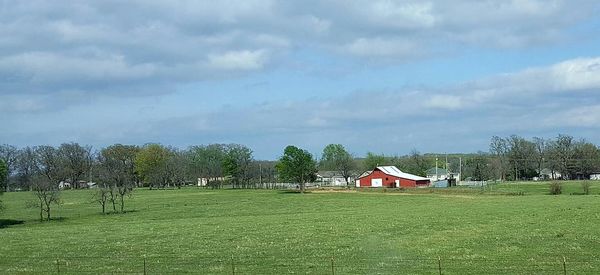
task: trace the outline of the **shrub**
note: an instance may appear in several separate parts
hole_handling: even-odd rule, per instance
[[[589,181],[585,181],[581,183],[582,189],[583,187],[583,192],[585,195],[589,195],[590,194],[590,190],[591,184]]]
[[[552,182],[550,185],[550,194],[553,195],[558,195],[562,193],[562,184],[559,182]]]

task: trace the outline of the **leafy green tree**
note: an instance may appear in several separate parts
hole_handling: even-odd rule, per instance
[[[585,179],[589,179],[590,175],[600,170],[600,151],[596,145],[588,142],[584,140],[580,140],[575,144],[574,149],[576,168],[577,174]]]
[[[378,166],[380,166],[388,164],[384,155],[378,155],[374,153],[370,152],[368,152],[366,157],[363,162],[363,169],[367,171],[368,171],[372,170]]]
[[[400,170],[408,173],[425,177],[427,174],[427,170],[436,163],[431,163],[422,155],[415,149],[413,149],[409,156],[401,158],[396,159],[395,164]]]
[[[8,180],[8,168],[4,160],[0,159],[0,183],[3,184]]]
[[[0,158],[6,166],[7,172],[6,180],[4,182],[0,182],[4,188],[7,192],[10,190],[10,179],[14,172],[16,167],[16,163],[19,150],[14,146],[6,144],[2,144],[0,147]]]
[[[464,168],[464,173],[466,177],[470,177],[476,181],[484,181],[490,178],[491,171],[489,165],[488,156],[484,153],[481,152],[476,155],[466,160]]]
[[[223,162],[225,158],[226,150],[226,146],[222,144],[211,144],[206,146],[193,146],[189,148],[187,152],[188,164],[188,173],[196,178],[204,178],[208,181],[207,185],[214,187],[218,187],[211,182],[223,176]]]
[[[168,184],[168,180],[169,176],[166,172],[167,163],[171,153],[168,148],[164,147],[163,145],[151,143],[143,146],[137,153],[135,159],[135,170],[138,174],[143,182],[147,184],[151,187],[163,187]]]
[[[285,181],[290,181],[299,184],[301,193],[304,193],[306,183],[316,180],[316,172],[317,174],[316,162],[308,151],[290,145],[285,148],[283,156],[279,160],[276,166],[278,172],[281,179]]]
[[[243,187],[245,188],[249,186],[250,172],[250,166],[253,160],[252,154],[252,150],[247,147],[243,145],[236,144],[232,144],[227,146],[226,153],[222,164],[223,166],[223,171],[225,175],[231,177],[233,184],[234,188],[239,187]]]
[[[5,183],[3,182],[7,181],[8,175],[8,168],[5,162],[1,159],[0,160],[0,183]],[[2,201],[0,201],[0,212],[3,208]],[[0,195],[2,194],[4,189],[2,188],[0,188]]]
[[[321,157],[320,166],[324,169],[338,172],[344,179],[346,183],[347,187],[349,187],[349,182],[348,180],[352,173],[356,168],[353,156],[348,152],[346,150],[343,145],[339,144],[328,144],[323,150],[322,159]]]

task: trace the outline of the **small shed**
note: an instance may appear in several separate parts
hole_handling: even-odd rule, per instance
[[[393,187],[397,188],[402,187],[426,187],[430,185],[430,179],[400,171],[396,166],[379,166],[372,171],[364,172],[356,181],[356,187]]]

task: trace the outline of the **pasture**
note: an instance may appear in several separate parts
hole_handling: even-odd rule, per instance
[[[6,209],[0,216],[4,226],[0,230],[0,274],[54,273],[68,274],[91,273],[177,274],[182,273],[221,274],[279,274],[283,273],[336,274],[436,274],[451,274],[514,273],[563,274],[565,268],[569,274],[600,274],[600,184],[594,183],[591,195],[568,195],[580,191],[579,182],[565,184],[563,195],[547,195],[549,183],[514,183],[494,185],[483,190],[465,188],[408,190],[403,192],[389,190],[349,191],[315,190],[304,195],[282,190],[215,190],[188,188],[177,190],[136,190],[126,206],[128,213],[101,215],[99,206],[91,202],[92,190],[69,190],[62,193],[62,205],[55,208],[53,216],[58,218],[50,222],[38,222],[38,210],[24,207],[33,197],[28,192],[7,193],[2,196]]]

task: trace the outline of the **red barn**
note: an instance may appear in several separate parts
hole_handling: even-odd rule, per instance
[[[429,186],[430,182],[428,178],[418,176],[400,171],[396,166],[380,166],[369,172],[366,172],[359,177],[356,181],[356,187],[424,187]]]

